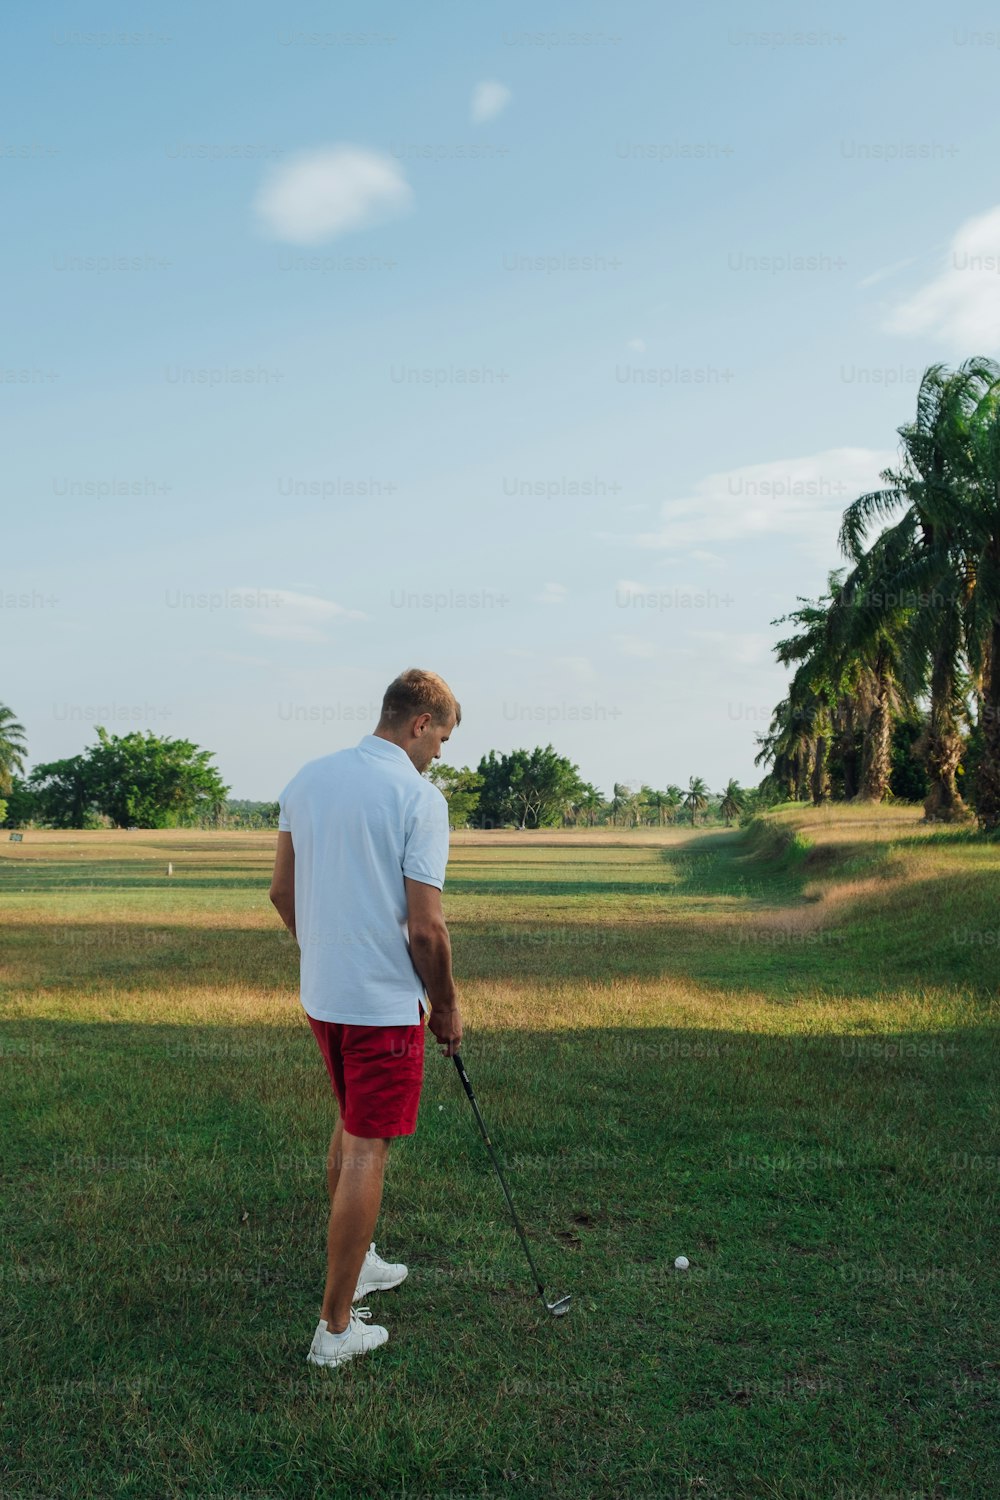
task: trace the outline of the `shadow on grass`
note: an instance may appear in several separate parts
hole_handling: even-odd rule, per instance
[[[655,896],[667,896],[675,890],[674,882],[638,879],[617,881],[604,879],[571,881],[556,878],[536,880],[514,879],[507,878],[490,881],[464,877],[459,866],[448,872],[446,894],[465,895],[501,895],[513,898],[541,896],[559,896],[582,897],[612,895]]]
[[[996,1028],[984,1023],[936,1030],[867,1029],[781,1034],[668,1026],[503,1030],[469,1024],[462,1050],[495,1141],[520,1158],[528,1194],[555,1175],[570,1185],[603,1180],[603,1191],[622,1201],[621,1223],[646,1222],[652,1230],[680,1162],[747,1201],[775,1186],[772,1173],[798,1190],[822,1182],[824,1200],[834,1208],[847,1182],[883,1193],[888,1180],[908,1182],[917,1193],[943,1196],[977,1185],[995,1195],[995,1141],[988,1113],[999,1050]],[[18,1211],[6,1210],[3,1231],[14,1236],[37,1195],[55,1202],[111,1180],[175,1179],[191,1167],[246,1190],[276,1151],[301,1151],[313,1174],[321,1171],[336,1107],[322,1059],[303,1012],[285,1026],[19,1021],[0,1022],[0,1056],[10,1063],[1,1095],[5,1145],[3,1176],[26,1192]],[[492,1173],[460,1083],[425,1027],[425,1088],[420,1133],[432,1152],[470,1157],[473,1177]],[[242,1222],[239,1196],[215,1226],[225,1239]],[[177,1193],[149,1209],[155,1222],[171,1218]],[[815,1153],[815,1160],[765,1164],[782,1152]],[[124,1197],[117,1209],[134,1226],[140,1200]],[[962,1150],[981,1159],[975,1180],[958,1160]],[[450,1099],[447,1122],[427,1105]],[[54,1234],[69,1244],[67,1225],[52,1224]],[[742,1167],[722,1159],[726,1153],[744,1154]],[[278,1171],[276,1188],[290,1184]]]
[[[650,982],[688,980],[708,991],[750,992],[783,998],[815,993],[847,997],[899,994],[931,984],[995,996],[1000,942],[999,892],[979,871],[937,876],[880,893],[878,907],[868,908],[864,896],[821,907],[777,902],[778,891],[733,881],[731,860],[714,872],[710,860],[678,871],[678,882],[688,897],[700,891],[707,899],[699,907],[667,896],[661,904],[638,906],[630,917],[589,919],[585,905],[560,915],[521,917],[501,904],[496,921],[456,916],[449,921],[457,982],[528,982],[540,991],[577,980],[588,985],[631,978]],[[5,923],[6,985],[64,990],[113,984],[118,991],[162,983],[176,989],[226,983],[298,992],[300,948],[276,917],[270,926],[241,927],[121,922]],[[632,896],[642,883],[624,888]]]
[[[18,865],[15,869],[0,870],[0,887],[12,893],[41,891],[45,893],[89,889],[132,891],[161,888],[169,891],[177,888],[228,889],[261,889],[265,894],[270,882],[270,866],[257,869],[245,865],[231,867],[243,871],[242,879],[235,875],[218,874],[202,866],[175,869],[173,875],[167,875],[161,862],[157,862],[156,870],[142,868],[137,861],[120,863],[97,861],[88,858],[87,863],[58,865],[51,862]]]

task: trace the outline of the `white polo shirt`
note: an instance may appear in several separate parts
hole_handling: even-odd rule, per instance
[[[409,956],[405,877],[443,889],[449,846],[448,805],[441,791],[420,774],[400,745],[368,733],[356,745],[305,764],[279,795],[279,829],[291,833],[295,856],[295,924],[300,953],[300,999],[306,1014],[316,1019],[362,1025],[417,1024],[426,990]]]

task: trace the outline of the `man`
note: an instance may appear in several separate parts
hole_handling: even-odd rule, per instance
[[[428,1026],[446,1057],[460,1049],[462,1026],[452,972],[450,941],[441,906],[449,837],[447,801],[423,775],[461,720],[460,706],[446,683],[434,673],[412,668],[396,678],[385,692],[378,726],[354,746],[307,763],[279,794],[278,844],[270,898],[300,948],[300,999],[327,1066],[340,1111],[326,1163],[330,1205],[326,1284],[319,1322],[306,1360],[334,1367],[387,1341],[387,1329],[364,1322],[371,1310],[352,1306],[368,1293],[400,1284],[408,1267],[388,1264],[376,1254],[372,1236],[381,1204],[385,1163],[390,1140],[415,1133],[424,1059],[423,1017],[429,1000]]]

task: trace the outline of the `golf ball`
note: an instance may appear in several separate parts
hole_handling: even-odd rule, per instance
[[[440,1112],[441,1111],[443,1110],[443,1105],[441,1104],[439,1104],[438,1108]]]
[[[689,1268],[689,1259],[685,1256],[681,1255],[676,1258],[674,1264],[676,1269],[681,1270],[685,1270]]]

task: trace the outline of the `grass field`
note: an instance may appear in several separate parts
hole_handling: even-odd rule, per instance
[[[129,1496],[273,1500],[343,1496],[820,1497],[824,1500],[972,1500],[998,1493],[997,981],[1000,970],[1000,850],[957,831],[925,832],[914,809],[782,811],[747,833],[687,829],[454,835],[445,898],[466,1025],[463,1055],[551,1293],[572,1292],[569,1317],[551,1321],[541,1309],[455,1068],[429,1047],[418,1134],[391,1148],[378,1250],[411,1266],[406,1285],[370,1302],[391,1333],[387,1347],[335,1373],[305,1365],[323,1286],[327,1208],[323,1165],[336,1105],[296,993],[297,949],[267,901],[275,835],[172,832],[32,833],[1,848],[2,1366],[3,1500]]]

